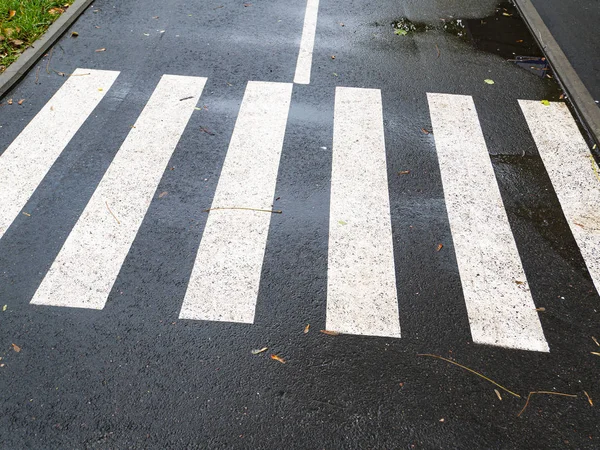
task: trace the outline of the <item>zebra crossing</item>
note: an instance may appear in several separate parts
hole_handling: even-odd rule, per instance
[[[448,216],[472,336],[474,343],[548,353],[549,349],[504,207],[473,99],[469,96],[431,93],[427,95]],[[328,258],[326,328],[348,334],[401,338],[402,299],[398,298],[393,249],[403,243],[392,240],[382,97],[378,89],[337,87],[335,92]],[[253,324],[279,168],[294,84],[250,81],[247,85],[179,315],[180,319]],[[206,77],[163,75],[31,300],[34,305],[95,309],[103,309],[172,155],[206,86]],[[0,240],[11,225],[66,146],[118,78],[119,72],[79,69],[64,84],[0,156]],[[537,101],[519,101],[520,105],[596,289],[600,288],[600,234],[599,230],[600,180],[590,152],[567,107],[561,103],[545,105]]]

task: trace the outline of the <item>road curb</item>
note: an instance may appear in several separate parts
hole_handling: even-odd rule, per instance
[[[34,44],[24,51],[18,59],[6,69],[6,71],[0,75],[0,99],[17,83],[38,60],[63,34],[94,0],[76,0],[48,29]]]
[[[597,143],[600,142],[600,109],[574,69],[564,53],[530,0],[514,0],[514,2],[548,60],[580,118]]]

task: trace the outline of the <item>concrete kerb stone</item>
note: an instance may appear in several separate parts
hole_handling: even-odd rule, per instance
[[[49,28],[34,44],[24,51],[18,59],[6,69],[6,71],[0,75],[0,100],[28,71],[65,32],[86,9],[94,0],[76,0]]]
[[[514,0],[514,2],[548,60],[580,118],[596,142],[600,142],[600,109],[574,69],[541,17],[531,0]]]

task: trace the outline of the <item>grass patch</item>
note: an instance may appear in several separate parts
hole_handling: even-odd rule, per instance
[[[4,72],[8,66],[16,60],[20,54],[45,32],[48,28],[65,10],[75,0],[0,0],[0,73]]]

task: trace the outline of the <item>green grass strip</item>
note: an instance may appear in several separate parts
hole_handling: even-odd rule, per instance
[[[0,73],[4,72],[8,66],[16,60],[22,52],[44,33],[48,28],[66,9],[75,0],[0,0]]]

